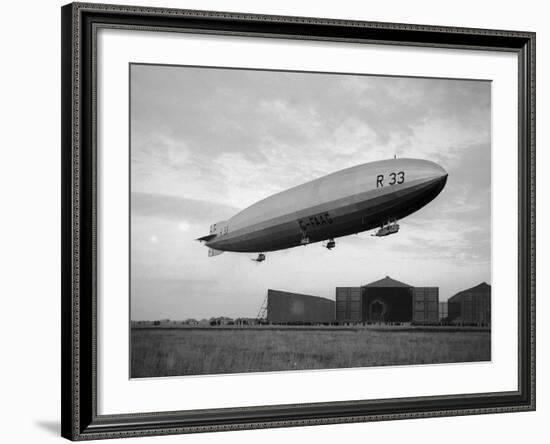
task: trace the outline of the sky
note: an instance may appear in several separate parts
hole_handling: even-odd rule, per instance
[[[209,318],[213,316],[256,317],[269,288],[334,298],[336,286],[359,286],[388,276],[414,286],[439,286],[441,301],[482,282],[491,283],[491,82],[485,81],[271,71],[132,64],[130,81],[131,229],[131,320]],[[253,254],[227,253],[209,258],[205,246],[194,240],[208,233],[210,224],[224,220],[257,201],[275,193],[353,165],[390,158],[395,156],[433,160],[450,173],[443,192],[422,209],[400,221],[400,233],[383,238],[371,237],[369,232],[337,239],[336,249],[328,251],[319,244],[268,253],[264,263],[252,262]]]

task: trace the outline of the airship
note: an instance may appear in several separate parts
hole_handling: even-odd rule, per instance
[[[257,262],[265,261],[265,253],[321,242],[328,250],[335,247],[337,238],[377,229],[373,236],[383,237],[399,232],[398,221],[419,210],[433,200],[444,188],[449,174],[442,167],[432,161],[408,158],[395,158],[362,164],[343,169],[275,194],[257,202],[227,220],[214,223],[210,226],[209,234],[199,238],[209,249],[209,256],[216,256],[224,252],[257,253]]]

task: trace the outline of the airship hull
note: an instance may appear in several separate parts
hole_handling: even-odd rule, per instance
[[[307,236],[309,244],[374,229],[391,220],[399,220],[413,213],[434,199],[445,186],[447,174],[442,168],[432,162],[412,159],[393,159],[358,166],[323,177],[275,195],[261,201],[215,227],[215,237],[206,244],[211,248],[222,251],[245,252],[267,252],[301,246],[303,238]]]

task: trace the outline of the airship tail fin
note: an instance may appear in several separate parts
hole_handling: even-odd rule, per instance
[[[213,234],[206,235],[196,239],[195,240],[202,242],[207,242],[213,239],[217,236],[214,232]]]
[[[208,256],[211,257],[219,255],[223,253],[225,251],[220,250],[212,249],[214,248],[209,248],[208,251]]]

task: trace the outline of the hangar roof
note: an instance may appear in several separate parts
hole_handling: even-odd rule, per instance
[[[473,293],[476,294],[485,294],[489,295],[491,292],[491,285],[490,285],[485,282],[478,284],[478,285],[468,289],[459,292],[447,300],[452,302],[457,301],[464,295]]]
[[[268,289],[268,296],[275,297],[291,297],[309,299],[313,300],[328,301],[334,304],[334,300],[323,297],[298,293],[271,289]]]
[[[412,288],[413,286],[404,283],[393,279],[388,276],[384,278],[366,285],[363,287],[403,287]]]

